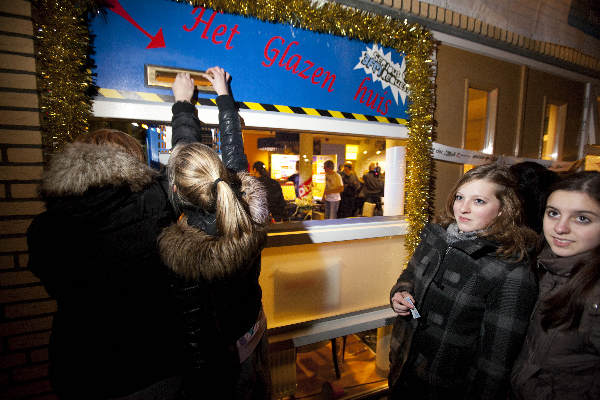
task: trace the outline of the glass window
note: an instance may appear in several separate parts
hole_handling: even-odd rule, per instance
[[[565,104],[560,105],[546,102],[544,113],[543,128],[540,158],[547,160],[560,160],[562,155],[562,138],[564,133],[567,107],[567,105]]]
[[[496,89],[489,91],[468,87],[467,91],[466,114],[464,141],[464,149],[483,152],[489,154],[493,154],[493,147],[496,123],[497,101],[498,90]],[[465,172],[472,168],[472,165],[464,165]]]
[[[287,204],[284,221],[290,220],[323,219],[325,210],[324,192],[326,179],[324,164],[327,160],[333,161],[337,172],[345,183],[354,182],[353,188],[345,190],[340,196],[341,200],[338,218],[383,215],[386,162],[386,142],[385,138],[351,135],[306,133],[251,129],[243,129],[245,150],[248,160],[250,173],[254,163],[260,161],[264,164],[270,178],[274,180],[281,186],[283,197]],[[136,121],[118,119],[90,118],[90,131],[101,128],[117,129],[136,137],[145,148],[151,165],[158,168],[167,163],[170,150],[171,127],[166,122]],[[218,129],[208,128],[203,136],[202,142],[218,150],[220,145]],[[309,191],[312,195],[312,204],[302,204],[300,200]],[[304,143],[301,147],[301,137]]]

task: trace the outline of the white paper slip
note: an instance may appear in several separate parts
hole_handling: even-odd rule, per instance
[[[414,309],[410,309],[413,319],[420,318],[420,315],[418,311],[415,306],[415,308]],[[414,304],[410,298],[411,297],[407,297],[404,299],[410,303],[410,304],[414,306]]]

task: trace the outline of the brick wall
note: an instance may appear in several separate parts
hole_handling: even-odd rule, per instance
[[[36,84],[33,31],[31,15],[31,2],[22,0],[0,1],[0,397],[4,399],[54,399],[48,380],[48,346],[53,312],[57,308],[34,275],[27,270],[27,248],[25,234],[33,216],[43,211],[43,205],[38,196],[37,191],[43,171],[43,160],[39,127],[39,108]]]

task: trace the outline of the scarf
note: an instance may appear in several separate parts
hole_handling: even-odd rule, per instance
[[[549,272],[554,275],[565,277],[570,277],[572,274],[575,267],[582,264],[585,260],[591,258],[593,250],[567,257],[562,257],[558,256],[552,251],[550,246],[546,243],[543,249],[538,256],[538,268],[541,268]]]
[[[463,232],[459,230],[456,222],[449,224],[446,230],[447,234],[447,238],[446,239],[448,244],[452,244],[464,240],[472,240],[477,238],[479,233],[482,233],[484,230],[473,231],[469,232]]]

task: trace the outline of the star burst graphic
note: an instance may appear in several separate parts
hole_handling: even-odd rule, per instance
[[[404,73],[406,66],[404,56],[400,64],[393,62],[391,58],[391,51],[385,54],[383,50],[375,42],[371,48],[367,47],[362,53],[358,63],[353,69],[363,69],[366,74],[371,74],[373,78],[373,82],[381,81],[382,89],[390,88],[396,104],[398,104],[398,96],[399,94],[404,104],[408,93],[407,92],[404,80]]]

